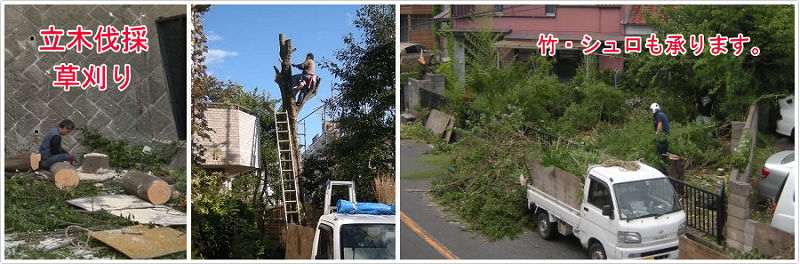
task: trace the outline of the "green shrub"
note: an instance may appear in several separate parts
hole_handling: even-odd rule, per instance
[[[583,99],[581,103],[586,105],[590,108],[600,112],[600,120],[609,123],[619,123],[625,120],[630,113],[629,109],[625,109],[625,94],[620,90],[603,83],[597,83],[584,86],[580,91],[581,96]]]
[[[562,134],[569,135],[582,131],[586,131],[595,127],[600,120],[600,111],[586,104],[571,104],[566,110],[563,116],[558,119],[557,123],[561,129]]]
[[[258,228],[258,222],[262,220],[252,207],[233,194],[222,189],[222,183],[225,176],[220,173],[208,174],[200,168],[192,168],[192,217],[191,221],[192,235],[192,253],[203,258],[212,259],[244,259],[261,258],[265,256],[265,243],[264,238]]]
[[[104,137],[98,129],[87,127],[80,128],[82,136],[78,141],[82,146],[86,147],[88,151],[102,153],[109,156],[109,165],[115,168],[130,169],[135,169],[143,171],[156,171],[163,170],[177,153],[179,149],[177,140],[168,143],[164,143],[153,141],[146,143],[131,143],[127,141],[119,139],[109,139]],[[152,149],[148,152],[142,151],[147,144]]]

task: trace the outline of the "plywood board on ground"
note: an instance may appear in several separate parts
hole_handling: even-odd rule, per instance
[[[148,259],[184,251],[186,250],[186,237],[184,233],[168,227],[160,227],[152,228],[142,225],[138,225],[119,229],[91,232],[92,237],[108,245],[124,254],[132,259]]]
[[[88,211],[95,212],[103,209],[114,215],[126,218],[130,218],[130,220],[144,224],[152,223],[164,226],[177,225],[186,225],[186,214],[180,211],[175,210],[167,206],[161,205],[156,206],[133,195],[102,195],[104,196],[86,197],[68,200],[68,203]]]
[[[107,211],[123,209],[149,208],[154,206],[153,204],[132,195],[104,195],[100,196],[86,197],[68,200],[67,203],[81,208],[88,211],[94,212],[103,209]],[[163,206],[161,206],[167,208],[169,207]]]
[[[120,216],[142,224],[147,224],[151,223],[164,226],[182,225],[186,225],[186,214],[180,211],[175,210],[168,207],[156,207],[152,208],[129,209],[113,210],[109,211],[110,214]]]
[[[293,224],[289,224],[288,229],[285,257],[287,259],[311,259],[313,243],[315,232],[314,228]]]
[[[435,109],[431,110],[430,114],[425,124],[426,128],[431,130],[434,135],[441,136],[448,126],[454,119],[453,115],[446,114]]]

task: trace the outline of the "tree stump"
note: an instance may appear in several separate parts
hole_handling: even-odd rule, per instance
[[[11,156],[7,156],[5,159],[5,163],[4,167],[6,171],[12,171],[16,172],[23,171],[33,171],[38,170],[41,159],[41,154],[37,153],[32,153],[28,154],[22,154]]]
[[[88,153],[83,156],[83,164],[81,170],[86,173],[96,173],[102,169],[105,170],[109,170],[110,168],[108,155],[100,153]]]
[[[669,167],[668,169],[669,177],[682,181],[684,180],[684,169],[685,159],[681,157],[675,156],[673,157],[669,157]],[[683,197],[684,193],[684,189],[674,186],[679,197]]]
[[[47,178],[56,185],[56,187],[60,189],[71,188],[79,184],[79,178],[77,173],[73,167],[70,163],[65,161],[66,162],[60,162],[53,164],[50,168],[50,174]]]
[[[171,189],[169,184],[155,176],[132,170],[125,174],[122,179],[122,185],[125,191],[143,199],[155,205],[160,205],[165,203],[171,198]]]

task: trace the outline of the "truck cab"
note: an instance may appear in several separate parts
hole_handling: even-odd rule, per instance
[[[315,240],[313,244],[312,255],[316,259],[395,259],[396,240],[395,215],[340,214],[336,213],[321,216],[315,234]]]
[[[311,255],[315,259],[396,259],[396,216],[393,208],[383,204],[361,203],[356,202],[355,187],[352,181],[328,181],[325,199],[325,214],[320,217],[315,232]],[[335,206],[331,204],[332,190],[334,186],[343,186],[347,188],[348,200],[337,202]],[[391,208],[391,210],[373,210],[368,213],[361,209],[373,206]]]
[[[676,194],[667,178],[654,168],[644,165],[638,171],[624,171],[617,167],[592,166],[588,169],[584,186],[584,198],[581,204],[580,230],[576,234],[585,248],[589,248],[590,258],[640,258],[649,259],[678,258],[678,239],[686,230],[686,216]]]

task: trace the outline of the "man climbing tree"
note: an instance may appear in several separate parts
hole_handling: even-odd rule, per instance
[[[313,84],[313,80],[315,73],[315,65],[313,61],[314,57],[313,53],[308,53],[304,62],[299,64],[293,64],[291,65],[303,71],[301,74],[297,74],[292,76],[292,84],[295,89],[300,89],[296,104],[298,106],[310,89]]]

